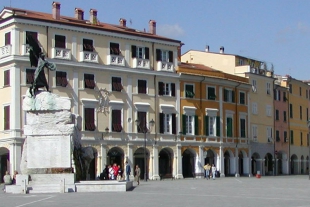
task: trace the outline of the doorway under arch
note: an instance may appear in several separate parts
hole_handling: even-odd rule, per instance
[[[189,149],[187,149],[183,152],[182,157],[182,169],[183,177],[185,178],[190,177],[194,177],[195,173],[195,157],[196,153]]]
[[[298,160],[297,155],[293,154],[291,157],[291,174],[298,174]]]
[[[149,153],[148,149],[144,149],[146,150],[145,152],[143,147],[141,147],[137,149],[134,154],[134,166],[138,165],[140,169],[140,178],[143,179],[144,179],[145,175],[144,177],[145,173],[146,173],[146,179],[149,179],[148,174],[148,169],[149,157]],[[144,157],[146,153],[146,162],[145,164]],[[146,172],[145,171],[146,168]]]
[[[169,148],[163,148],[159,153],[159,174],[161,178],[172,178],[173,166],[173,151]]]
[[[5,172],[10,170],[10,161],[9,150],[7,148],[1,147],[0,150],[0,177],[1,179],[0,184],[3,180],[2,179],[5,174]]]
[[[107,164],[111,165],[112,166],[115,162],[118,165],[120,165],[121,169],[124,169],[124,153],[122,149],[118,147],[114,147],[110,149],[107,154]]]
[[[257,173],[257,171],[261,171],[261,168],[259,160],[260,160],[260,156],[259,154],[255,152],[255,154],[254,152],[251,158],[251,173],[254,175],[258,174]],[[262,174],[262,172],[259,173]]]

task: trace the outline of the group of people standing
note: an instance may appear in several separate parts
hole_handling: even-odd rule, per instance
[[[6,170],[4,177],[3,175],[3,179],[4,185],[9,185],[16,184],[16,177],[18,173],[17,171],[14,171],[13,178],[11,176],[9,172],[7,171]],[[5,192],[5,187],[3,189]]]
[[[205,172],[205,176],[207,180],[212,177],[213,181],[215,179],[217,170],[214,164],[212,166],[208,163],[204,166]]]
[[[130,178],[131,168],[128,162],[126,160],[125,167],[125,173],[120,166],[115,163],[114,162],[113,166],[109,165],[106,165],[106,167],[100,175],[99,178],[101,180],[123,180],[130,181]],[[135,180],[139,186],[140,180],[140,169],[138,165],[136,165],[135,170]]]

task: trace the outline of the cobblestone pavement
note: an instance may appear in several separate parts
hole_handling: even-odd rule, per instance
[[[219,178],[215,180],[197,179],[192,179],[170,180],[141,182],[138,187],[135,182],[134,187],[131,191],[114,193],[110,192],[100,193],[76,193],[54,194],[29,194],[25,195],[19,194],[7,194],[1,191],[0,196],[0,207],[26,207],[30,206],[35,207],[76,206],[74,207],[105,206],[122,207],[126,206],[141,207],[156,207],[160,206],[167,207],[194,207],[199,206],[228,207],[232,206],[237,207],[310,207],[310,200],[309,193],[310,181],[308,176],[302,175],[296,176],[277,176],[263,177],[259,179],[252,177],[243,177],[237,178],[233,177]]]

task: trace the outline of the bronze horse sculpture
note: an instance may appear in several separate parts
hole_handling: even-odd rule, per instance
[[[44,69],[45,67],[52,71],[56,71],[56,65],[45,60],[45,56],[41,49],[37,40],[35,39],[30,35],[26,37],[30,47],[29,50],[29,55],[31,67],[33,66],[37,68],[35,70],[33,82],[29,89],[29,91],[32,97],[34,97],[39,88],[45,87],[48,92],[49,88],[48,83],[45,76]]]

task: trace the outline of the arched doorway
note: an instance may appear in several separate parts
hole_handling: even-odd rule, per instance
[[[136,165],[138,165],[140,168],[140,178],[143,179],[144,179],[145,171],[146,168],[146,179],[149,179],[148,174],[148,170],[149,156],[149,152],[147,148],[145,152],[144,149],[145,148],[139,148],[135,151],[134,156],[134,170]],[[146,155],[146,166],[144,159]]]
[[[5,174],[5,172],[10,170],[10,161],[9,150],[5,148],[1,147],[0,150],[0,176],[1,180],[0,183],[4,182],[3,181],[2,179]]]
[[[277,159],[276,165],[277,163],[276,169],[277,167],[277,172],[275,172],[279,175],[282,175],[283,173],[283,165],[284,167],[283,163],[283,159],[282,152],[278,152],[276,155],[276,161]]]
[[[257,171],[261,171],[261,168],[259,160],[260,160],[260,157],[258,153],[253,153],[252,157],[251,158],[251,173],[254,175],[258,174],[257,173]],[[259,173],[262,174],[262,172]]]
[[[265,175],[273,175],[273,156],[269,153],[268,152],[265,156],[265,160],[264,164],[265,168]]]
[[[182,170],[183,176],[184,178],[189,177],[194,177],[195,173],[195,154],[197,153],[190,151],[192,150],[187,149],[183,152],[182,157]]]
[[[209,163],[212,167],[212,164],[215,164],[215,156],[214,152],[210,149],[206,151],[205,159],[205,163],[203,164],[205,164]]]
[[[306,159],[306,174],[309,174],[309,156],[307,156]]]
[[[225,176],[231,175],[230,169],[231,167],[230,158],[231,160],[230,153],[227,151],[225,151],[224,156],[224,172]]]
[[[124,169],[124,153],[122,149],[118,147],[114,147],[110,149],[107,154],[107,164],[110,164],[112,166],[115,162],[118,165],[120,165],[121,169]]]
[[[298,159],[296,155],[294,153],[291,157],[291,174],[298,174]]]
[[[304,161],[304,157],[302,154],[301,159],[301,164],[300,162],[301,166],[301,174],[305,174],[305,172],[304,165],[305,167],[304,163],[305,159]]]
[[[244,174],[244,164],[243,166],[244,162],[244,161],[243,157],[244,159],[243,152],[241,151],[239,151],[238,157],[239,159],[238,160],[238,164],[239,170],[238,168],[240,176]]]
[[[173,166],[173,153],[171,149],[169,148],[165,148],[161,150],[159,154],[159,173],[160,177],[165,178],[172,178]]]

